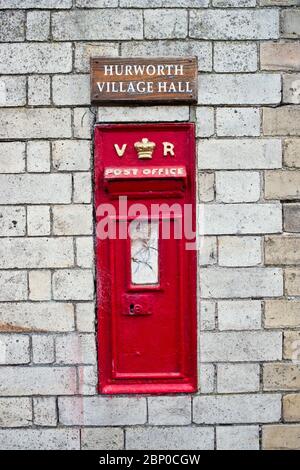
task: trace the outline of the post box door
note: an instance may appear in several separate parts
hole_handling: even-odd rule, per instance
[[[130,125],[98,125],[95,130],[95,201],[97,230],[96,247],[97,271],[99,390],[103,393],[157,393],[190,392],[196,390],[196,272],[195,231],[195,168],[194,129],[192,124],[164,124]],[[102,231],[105,226],[110,228],[109,236],[104,236]],[[188,236],[185,232],[185,224],[190,224]]]

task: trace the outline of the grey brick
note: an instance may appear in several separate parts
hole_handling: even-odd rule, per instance
[[[7,206],[0,206],[0,236],[9,236],[11,237],[25,235],[26,223],[26,215],[25,208],[20,206],[11,207]]]
[[[54,76],[52,80],[52,85],[53,101],[55,105],[88,105],[90,102],[90,76],[86,74],[84,75],[76,74],[78,75],[62,75]]]
[[[26,9],[33,9],[31,8],[40,9],[57,9],[57,8],[61,9],[70,8],[72,5],[72,0],[37,0],[22,0],[0,0],[0,8],[9,9],[19,8]]]
[[[25,170],[25,142],[0,142],[0,173],[23,173]]]
[[[76,269],[71,270],[59,270],[54,273],[53,278],[53,289],[54,299],[59,300],[93,300],[94,290],[94,286],[93,275],[90,270]]]
[[[0,334],[0,364],[27,364],[30,362],[29,341],[29,335],[12,335]]]
[[[0,430],[0,448],[3,450],[79,450],[80,444],[79,430],[75,429],[18,429],[14,430]]]
[[[32,425],[32,406],[30,398],[26,398],[18,397],[10,398],[4,397],[6,398],[0,398],[0,427],[26,427]]]
[[[96,362],[95,338],[93,334],[67,334],[65,335],[61,335],[56,338],[55,349],[56,358],[56,362],[60,364],[95,364]]]
[[[214,45],[214,70],[217,72],[255,72],[257,69],[258,56],[257,58],[257,47],[255,43],[250,43],[216,42]]]
[[[26,103],[26,77],[12,76],[1,76],[0,81],[0,106],[4,107],[19,106],[24,106]]]
[[[149,424],[156,425],[183,425],[191,423],[191,398],[187,396],[181,396],[175,397],[169,396],[171,397],[149,397],[148,402]]]
[[[50,12],[46,11],[31,11],[27,13],[27,24],[26,39],[33,41],[46,41],[49,39],[50,31]]]
[[[81,431],[81,448],[84,450],[122,450],[124,446],[124,433],[123,429],[114,427],[110,428],[103,427],[105,428],[83,428]]]
[[[6,301],[23,300],[27,299],[28,294],[27,293],[27,275],[25,271],[0,271],[0,301]]]
[[[160,10],[151,10],[145,10],[144,15],[144,33],[146,39],[181,38],[185,38],[187,35],[188,23],[187,10],[171,10],[166,9]]]
[[[259,426],[218,426],[216,430],[217,446],[217,450],[259,450]]]
[[[0,42],[6,42],[13,41],[11,42],[23,41],[25,38],[25,29],[24,24],[25,16],[24,12],[20,11],[5,11],[0,13]]]

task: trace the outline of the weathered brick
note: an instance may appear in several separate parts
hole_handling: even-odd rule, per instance
[[[0,19],[0,42],[6,42],[13,41],[11,42],[23,41],[25,38],[25,28],[24,26],[25,16],[24,12],[20,11],[5,11],[1,12]]]
[[[270,39],[279,37],[279,15],[277,10],[252,10],[246,11],[206,10],[192,10],[190,14],[190,36],[195,38],[219,40],[246,39]]]
[[[284,300],[267,300],[265,303],[265,328],[289,328],[300,327],[300,301]]]
[[[300,331],[285,331],[284,334],[284,344],[283,353],[284,359],[292,360],[295,363],[300,363]]]
[[[260,136],[260,114],[258,108],[218,108],[216,114],[216,131],[219,136]]]
[[[57,75],[53,77],[52,82],[52,87],[53,101],[55,105],[86,105],[90,103],[90,76],[87,74],[77,74],[75,75]]]
[[[54,40],[62,41],[65,40],[96,40],[109,39],[113,40],[126,39],[143,39],[143,19],[141,10],[133,10],[103,9],[101,10],[75,10],[68,12],[55,12],[52,16],[52,32]]]
[[[0,142],[0,173],[23,173],[25,170],[25,143],[21,142]]]
[[[90,142],[85,140],[74,140],[72,141],[66,140],[55,141],[52,145],[53,163],[54,168],[59,171],[87,170],[90,168],[90,164],[91,152]]]
[[[257,69],[257,48],[256,44],[252,43],[243,43],[221,42],[216,42],[214,46],[214,70],[217,72],[255,72]]]
[[[79,237],[77,238],[76,239],[76,256],[77,266],[83,268],[92,268],[94,265],[94,242],[92,237]]]
[[[149,424],[156,425],[182,425],[191,423],[191,397],[185,396],[180,396],[176,397],[148,397],[148,404]]]
[[[114,57],[118,56],[119,52],[118,43],[109,43],[104,42],[100,43],[75,43],[75,68],[76,72],[90,72],[90,57],[103,57],[107,56],[110,57]]]
[[[268,42],[260,44],[260,54],[261,70],[287,70],[296,71],[300,70],[300,43],[296,42],[282,42],[277,43]]]
[[[212,5],[218,7],[233,7],[237,8],[244,7],[251,7],[256,6],[256,0],[212,0]]]
[[[126,450],[168,450],[172,448],[179,450],[212,450],[214,447],[214,432],[213,427],[197,427],[193,426],[175,427],[147,427],[126,428]]]
[[[27,206],[27,221],[28,235],[33,236],[50,235],[50,211],[49,206],[43,206],[37,205],[39,206]]]
[[[0,448],[4,450],[80,450],[80,438],[78,429],[15,429],[13,430],[0,430]]]
[[[46,141],[31,141],[27,143],[27,171],[36,173],[37,172],[50,172],[50,143]]]
[[[209,3],[209,0],[149,0],[134,0],[120,0],[120,7],[131,7],[150,8],[148,7],[155,8],[173,7],[198,8],[207,7]],[[79,1],[90,1],[88,0],[76,0]],[[92,0],[95,1],[100,1],[98,0]]]
[[[121,42],[121,55],[127,57],[135,57],[139,56],[146,57],[157,56],[161,57],[166,56],[198,56],[198,69],[202,71],[212,71],[212,46],[210,42],[199,41],[187,39],[183,40],[174,40],[143,41],[139,41]]]
[[[289,295],[300,295],[300,269],[294,268],[289,268],[285,269],[285,286],[286,294]]]
[[[56,138],[71,137],[71,115],[69,109],[25,108],[20,109],[10,108],[8,109],[2,109],[0,119],[0,138],[8,139],[9,138],[17,139],[28,138]]]
[[[250,392],[254,392],[259,390],[259,377],[260,369],[259,364],[218,364],[217,369],[217,385],[219,393],[227,393]]]
[[[98,383],[98,369],[96,364],[94,365],[82,365],[78,366],[78,393],[81,395],[98,395],[98,388],[97,390]]]
[[[189,120],[189,106],[148,106],[146,115],[143,107],[138,106],[126,107],[114,107],[102,107],[98,108],[98,113],[97,120],[100,122],[140,122],[172,121],[184,121]]]
[[[50,75],[44,75],[42,76],[38,75],[28,76],[28,104],[33,106],[46,105],[50,105],[50,89],[51,85],[50,80]]]
[[[282,221],[281,204],[272,204],[214,204],[206,205],[202,215],[202,225],[199,232],[205,232],[205,234],[249,234],[272,233],[280,232],[282,227]]]
[[[45,335],[32,335],[32,349],[33,363],[38,364],[50,364],[54,362],[54,340],[53,336]]]
[[[6,398],[0,398],[0,427],[26,427],[32,425],[32,406],[30,398],[23,398],[19,397],[15,398]]]
[[[293,138],[291,139],[285,139],[284,142],[284,164],[289,167],[295,167],[300,168],[300,139],[297,139]]]
[[[281,36],[285,38],[299,38],[300,36],[300,9],[286,9],[282,11],[281,18]]]
[[[265,135],[299,135],[300,131],[300,107],[295,105],[287,105],[282,107],[274,108],[263,108],[263,131]]]
[[[209,265],[216,264],[217,260],[217,242],[216,237],[201,237],[200,241],[199,252],[199,263],[201,266],[205,265]]]
[[[74,308],[72,304],[56,302],[43,302],[7,303],[0,303],[0,330],[3,332],[12,332],[17,331],[24,332],[28,331],[39,332],[60,332],[71,331],[75,329],[74,314]]]
[[[266,297],[279,296],[283,294],[283,278],[281,269],[277,268],[219,268],[211,267],[202,269],[202,283],[201,290],[203,298],[229,298]]]
[[[27,299],[27,275],[25,271],[0,271],[0,301],[6,301],[23,300]]]
[[[219,237],[219,266],[255,266],[261,263],[261,256],[262,258],[261,249],[261,242],[260,237],[237,237],[235,236],[231,237]]]
[[[300,74],[284,74],[283,77],[283,103],[300,104]]]
[[[157,10],[149,9],[144,11],[144,33],[146,39],[161,39],[180,38],[184,38],[187,36],[188,24],[187,10],[167,10],[169,9]]]
[[[73,129],[74,137],[81,139],[90,139],[93,128],[94,115],[90,108],[74,108],[73,113]]]
[[[215,369],[213,364],[206,364],[200,363],[198,364],[199,368],[199,372],[198,373],[200,385],[200,391],[202,394],[213,393],[215,389]]]
[[[276,264],[285,265],[291,265],[300,264],[300,237],[288,237],[279,235],[277,236],[267,237],[265,241],[265,264],[267,265],[271,264],[272,265]]]
[[[262,439],[262,445],[263,449],[268,450],[300,450],[300,425],[272,425],[268,426],[263,426]]]
[[[77,330],[81,332],[94,332],[95,330],[95,322],[96,318],[95,311],[95,306],[93,302],[83,302],[76,304],[76,320]]]
[[[216,173],[216,201],[228,203],[237,202],[257,202],[260,198],[260,176],[259,172],[241,171],[220,171]]]
[[[62,205],[58,206],[53,206],[53,233],[56,235],[63,235],[92,234],[93,228],[92,205]]]
[[[34,424],[38,426],[56,426],[57,424],[56,401],[55,397],[33,397],[34,420]]]
[[[36,0],[0,0],[0,9],[12,9],[16,8],[29,9],[33,8],[38,9],[55,9],[57,8],[61,9],[70,8],[72,5],[72,0],[38,0],[38,4]]]
[[[92,189],[91,174],[87,172],[88,173],[79,172],[81,173],[73,173],[73,202],[76,203],[85,203],[87,204],[91,202],[92,193]]]
[[[261,328],[261,302],[253,300],[243,301],[218,301],[218,324],[220,330],[254,330]]]
[[[281,332],[251,331],[243,332],[205,332],[201,334],[202,346],[200,342],[201,358],[203,362],[234,362],[257,361],[267,361],[281,359],[282,355],[282,343]]]
[[[40,268],[63,267],[67,267],[72,266],[74,262],[73,245],[71,238],[12,238],[0,239],[0,268],[4,269],[15,268]]]
[[[217,449],[220,450],[259,450],[259,426],[218,426],[216,429]]]
[[[279,139],[211,139],[209,140],[202,140],[198,141],[198,153],[199,157],[198,166],[202,169],[253,169],[278,168],[282,166],[282,158],[281,143]]]
[[[214,198],[214,186],[215,178],[213,173],[201,173],[198,178],[199,182],[198,184],[199,186],[199,195],[200,201],[205,202],[209,202],[213,200]]]
[[[96,361],[95,340],[94,335],[90,334],[76,334],[74,333],[72,334],[61,335],[56,338],[55,348],[56,356],[56,362],[60,364],[94,364]]]
[[[296,233],[300,232],[300,204],[284,204],[283,206],[284,222],[284,230],[288,232],[296,232]]]
[[[43,300],[51,300],[51,270],[35,270],[29,272],[28,278],[29,284],[29,299],[34,301]]]
[[[71,270],[59,270],[54,273],[53,278],[53,291],[54,299],[59,300],[92,300],[94,292],[94,284],[92,272],[90,270],[76,269]]]
[[[260,0],[260,5],[263,6],[296,6],[300,4],[299,1],[300,0]]]
[[[271,363],[269,364],[265,364],[263,370],[263,378],[264,390],[296,390],[300,388],[300,366],[290,363]]]
[[[26,215],[25,208],[20,206],[0,206],[0,236],[7,236],[12,237],[25,235]]]
[[[215,329],[215,322],[216,306],[215,302],[209,301],[204,301],[204,300],[200,302],[200,322],[199,322],[201,331],[202,330],[211,330]]]
[[[26,35],[26,39],[32,41],[46,41],[49,39],[50,31],[50,12],[46,11],[31,11],[27,13]]]
[[[122,450],[124,447],[124,433],[123,429],[114,427],[112,428],[83,428],[81,431],[81,449],[86,450]]]
[[[0,334],[0,364],[27,364],[30,362],[29,339],[29,335],[8,335]]]
[[[288,200],[299,199],[300,195],[300,171],[278,170],[272,171],[265,171],[265,199],[283,199]]]
[[[41,73],[45,74],[50,73],[67,73],[72,71],[72,51],[70,42],[61,44],[55,43],[23,43],[21,44],[14,43],[10,44],[0,44],[0,74],[37,73]]]
[[[198,396],[193,399],[194,407],[194,422],[201,424],[211,424],[220,423],[224,424],[239,423],[257,423],[255,422],[265,423],[279,421],[281,416],[281,394],[258,395],[251,394],[247,395],[211,396]]]
[[[1,76],[0,83],[0,107],[23,106],[26,104],[26,77],[8,76]]]
[[[69,203],[71,200],[71,175],[54,174],[48,175],[31,175],[24,175],[15,176],[7,175],[0,175],[0,204],[18,204],[31,203],[52,204]]]
[[[133,397],[110,397],[97,396],[93,397],[66,397],[58,399],[59,415],[59,420],[61,424],[67,425],[102,426],[129,425],[144,424],[146,421],[146,399],[141,397],[137,398]]]
[[[284,396],[283,399],[283,417],[284,421],[291,422],[295,422],[300,420],[300,395],[299,393],[295,394],[289,394]]]

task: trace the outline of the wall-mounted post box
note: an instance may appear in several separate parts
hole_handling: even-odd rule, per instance
[[[195,220],[196,208],[195,185],[195,141],[193,124],[162,123],[158,124],[130,124],[98,125],[95,129],[95,192],[98,328],[99,392],[108,394],[125,393],[157,393],[194,392],[197,386],[196,361],[196,281]]]

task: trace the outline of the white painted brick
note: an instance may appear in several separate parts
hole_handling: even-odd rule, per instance
[[[32,141],[27,143],[27,172],[50,172],[50,143],[46,141]]]
[[[38,4],[36,0],[0,0],[0,9],[16,9],[14,8],[31,9],[33,8],[38,9],[57,9],[57,8],[61,9],[70,8],[72,5],[72,0],[38,0]]]
[[[199,137],[209,137],[213,135],[214,133],[214,109],[211,107],[197,107],[196,110],[196,135]]]
[[[53,165],[56,170],[61,171],[86,170],[90,169],[90,157],[91,153],[90,142],[85,140],[74,140],[72,141],[65,140],[61,141],[57,141],[53,142],[52,146],[53,160]]]
[[[34,419],[34,424],[38,426],[56,426],[57,424],[56,401],[55,397],[33,397]]]
[[[217,242],[216,237],[201,237],[200,242],[199,259],[199,263],[202,267],[202,265],[207,265],[216,264],[217,260]]]
[[[33,362],[33,363],[38,364],[50,364],[54,362],[54,340],[53,336],[45,335],[33,335],[32,338]]]
[[[207,298],[230,298],[265,297],[281,296],[283,293],[283,281],[282,270],[278,268],[219,268],[211,267],[209,268],[202,268],[202,283],[201,287],[202,293],[202,297]]]
[[[73,129],[74,137],[81,139],[90,139],[93,127],[94,113],[88,108],[74,108],[73,113],[74,111],[73,120]]]
[[[27,299],[27,275],[25,271],[0,271],[0,301],[6,301],[23,300]]]
[[[156,425],[183,425],[191,423],[191,397],[187,396],[180,396],[174,397],[148,397],[148,406],[149,424]]]
[[[56,235],[63,235],[92,234],[93,226],[92,205],[77,205],[66,205],[54,206],[52,211],[53,215],[53,233]]]
[[[97,366],[78,366],[78,393],[84,395],[97,395],[98,373]]]
[[[72,52],[71,43],[30,43],[26,42],[21,44],[14,43],[8,44],[0,44],[0,74],[18,74],[41,73],[45,74],[50,73],[67,73],[72,71]]]
[[[4,450],[80,450],[80,443],[79,430],[77,429],[15,429],[13,430],[0,430],[0,448]]]
[[[29,272],[28,278],[29,282],[29,299],[34,301],[45,300],[51,300],[51,271],[47,270],[35,270]]]
[[[198,176],[199,198],[201,202],[210,202],[214,200],[215,186],[215,177],[213,173],[200,173]]]
[[[68,395],[76,393],[76,371],[75,367],[47,367],[43,366],[29,367],[10,367],[6,367],[0,368],[0,396],[12,395],[16,396],[37,395]]]
[[[166,9],[160,10],[155,10],[144,10],[144,33],[146,39],[162,39],[179,38],[183,38],[187,37],[188,23],[187,10],[171,10]]]
[[[119,52],[119,47],[118,43],[108,43],[105,42],[101,43],[75,43],[75,72],[90,72],[90,57],[104,57],[106,56],[111,57],[117,57]]]
[[[15,139],[40,138],[66,138],[71,137],[71,115],[69,109],[41,108],[23,108],[17,109],[11,108],[1,109],[0,122],[0,138],[8,139],[11,138]]]
[[[279,421],[281,414],[281,394],[269,394],[267,395],[246,395],[212,396],[199,396],[194,398],[194,422],[201,424],[207,424],[222,423],[226,424],[233,423],[254,423],[258,422],[263,423]]]
[[[278,360],[282,358],[282,353],[281,349],[282,343],[282,337],[281,332],[259,331],[241,332],[205,332],[201,334],[202,344],[200,342],[201,356],[203,362],[236,362],[259,361],[265,361]]]
[[[260,114],[258,108],[218,108],[216,114],[216,128],[218,136],[260,136]]]
[[[143,397],[110,397],[97,396],[93,397],[64,397],[58,399],[59,413],[59,417],[60,423],[65,425],[104,426],[127,425],[144,424],[146,421],[146,399]]]
[[[157,56],[155,57],[171,56],[175,57],[182,56],[198,56],[198,69],[206,72],[212,70],[212,46],[210,42],[199,41],[187,39],[183,40],[178,40],[173,40],[143,41],[139,41],[121,42],[121,55],[125,57],[136,57],[140,56],[142,57]]]
[[[77,330],[81,332],[94,332],[95,330],[95,321],[96,319],[95,306],[93,302],[84,302],[76,304],[76,320]]]
[[[93,364],[96,362],[95,339],[94,335],[90,334],[79,334],[72,333],[64,335],[57,336],[55,345],[56,357],[56,362],[60,364]]]
[[[0,173],[23,173],[25,170],[25,143],[21,142],[0,142]]]
[[[29,347],[30,347],[28,335],[8,335],[0,334],[0,364],[28,364],[30,361],[30,356]]]
[[[141,10],[119,10],[103,9],[101,10],[75,10],[68,12],[55,12],[52,16],[52,29],[53,39],[58,41],[69,40],[94,40],[98,41],[103,39],[107,40],[132,39],[143,39],[143,19]]]
[[[282,165],[282,152],[281,141],[278,139],[213,139],[205,141],[198,141],[198,166],[202,169],[257,169],[280,168]]]
[[[102,107],[98,108],[98,115],[97,122],[137,122],[174,121],[185,121],[189,120],[189,106],[147,106],[147,114],[143,108],[139,106],[124,107]]]
[[[275,9],[272,10],[262,9],[260,10],[249,10],[245,11],[223,10],[192,10],[190,13],[190,37],[204,39],[225,40],[239,39],[270,39],[279,37],[279,12]]]
[[[0,204],[37,203],[55,204],[68,203],[71,201],[71,175],[56,174],[46,175],[26,175],[15,176],[9,175],[0,175]]]
[[[50,76],[46,75],[40,76],[42,75],[34,76],[28,76],[28,104],[36,106],[43,105],[50,105],[50,86],[51,88],[50,80]]]
[[[25,235],[26,213],[25,208],[20,206],[0,206],[0,236],[9,236],[9,237]]]
[[[14,398],[0,398],[0,427],[24,427],[32,425],[32,406],[30,398],[20,398],[22,397]]]
[[[117,7],[118,5],[118,0],[75,0],[76,4],[76,7],[87,8],[110,8]]]
[[[248,105],[267,104],[279,104],[281,100],[281,79],[279,74],[272,74],[260,73],[258,74],[207,74],[199,76],[198,93],[198,103],[204,105],[214,105],[223,104],[227,105],[234,104]]]
[[[220,450],[259,450],[259,426],[218,426],[216,429],[217,449]]]
[[[211,301],[207,301],[201,300],[200,303],[200,329],[203,330],[211,330],[215,329],[215,322],[216,306],[215,302]]]
[[[130,428],[126,429],[126,450],[168,450],[172,449],[181,450],[212,450],[214,447],[214,434],[213,427],[202,427],[187,426],[183,427],[144,427]]]
[[[94,265],[94,245],[93,238],[91,237],[80,237],[76,238],[76,254],[77,266],[83,268],[92,268]]]
[[[234,8],[247,7],[251,7],[256,6],[256,0],[212,0],[212,5],[218,7],[230,7]]]
[[[87,204],[91,202],[92,191],[91,176],[89,172],[85,173],[82,172],[78,173],[74,173],[73,176],[73,202],[76,203],[87,203]]]
[[[36,236],[49,235],[50,233],[50,210],[49,206],[43,206],[37,205],[39,206],[27,206],[27,217],[28,235],[32,236]]]
[[[197,8],[207,7],[209,4],[209,0],[149,0],[120,0],[120,6],[125,7],[156,8],[174,7]],[[88,0],[76,0],[79,1],[83,1],[87,2]],[[98,0],[92,0],[95,1],[100,1]]]
[[[81,449],[86,450],[122,450],[124,447],[124,433],[123,429],[114,427],[112,428],[83,428],[81,431]]]
[[[94,282],[92,273],[90,270],[76,269],[71,270],[60,270],[55,272],[53,276],[53,291],[54,299],[59,300],[93,300],[94,288]]]
[[[24,331],[29,330],[33,332],[60,332],[71,331],[75,329],[74,316],[74,308],[72,304],[56,302],[31,302],[9,303],[2,302],[0,305],[0,323],[2,331]]]
[[[206,234],[245,234],[276,233],[281,231],[282,227],[282,216],[280,204],[275,203],[273,204],[211,204],[199,208],[202,213],[202,224],[200,227],[200,232]]]
[[[243,43],[221,42],[216,42],[214,45],[214,70],[217,72],[255,72],[257,69],[258,56],[257,51],[257,45],[254,43]]]
[[[1,76],[0,81],[0,107],[13,106],[24,106],[26,103],[26,77],[6,76]]]
[[[300,75],[299,73],[297,74],[287,74],[283,75],[283,102],[285,103],[296,104],[300,104]]]
[[[229,237],[219,237],[218,250],[219,248],[219,266],[254,266],[259,265],[262,261],[262,256],[261,241],[260,237],[240,237],[232,236],[234,237],[227,236]]]
[[[261,329],[261,301],[250,300],[248,301],[218,301],[218,324],[220,330],[246,330]]]
[[[12,238],[0,239],[0,268],[4,269],[13,268],[40,268],[63,267],[67,267],[72,266],[74,262],[73,245],[71,238]]]
[[[243,171],[220,171],[216,173],[216,201],[219,202],[229,203],[238,202],[257,202],[260,198],[260,176],[259,172]]]
[[[52,87],[53,101],[55,105],[86,105],[90,103],[90,76],[87,74],[83,75],[78,74],[74,75],[58,75],[53,77],[52,82]]]
[[[46,41],[49,39],[50,31],[50,12],[46,11],[29,11],[27,15],[26,39],[30,41]]]
[[[198,373],[200,388],[200,392],[204,394],[205,393],[213,393],[214,391],[215,373],[215,369],[213,365],[214,364],[204,364],[199,362],[199,369]]]
[[[219,393],[227,393],[250,392],[254,392],[259,390],[259,380],[260,368],[259,364],[217,364],[217,387]]]
[[[24,22],[25,18],[24,12],[20,11],[2,11],[0,17],[0,42],[19,41],[23,41],[25,38]]]

